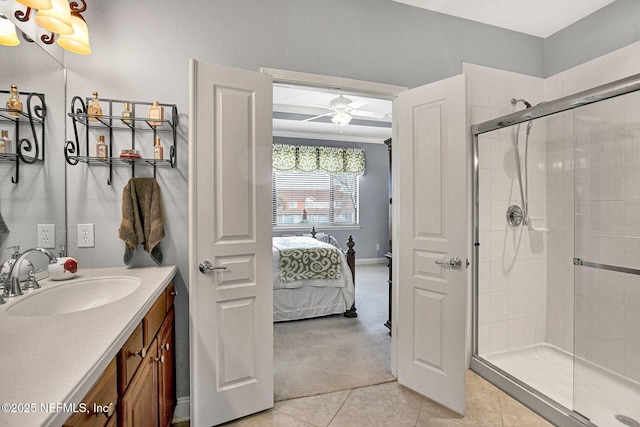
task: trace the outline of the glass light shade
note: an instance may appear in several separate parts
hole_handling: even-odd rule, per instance
[[[349,124],[352,118],[353,117],[349,114],[343,111],[338,111],[331,120],[334,123],[339,125],[340,126],[344,126]]]
[[[74,53],[86,55],[91,53],[91,50],[89,42],[89,35],[88,28],[85,21],[78,16],[72,15],[71,20],[74,31],[72,35],[60,35],[57,40],[58,45],[67,50]]]
[[[17,36],[16,31],[15,25],[8,19],[0,18],[0,45],[11,46],[17,46],[20,42]]]
[[[73,33],[73,27],[71,21],[70,7],[67,0],[51,0],[53,5],[52,9],[44,10],[38,10],[35,20],[38,25],[44,29],[54,33],[68,35]]]
[[[47,10],[52,8],[53,7],[52,2],[51,0],[16,0],[17,2],[22,4],[25,6],[38,10]]]

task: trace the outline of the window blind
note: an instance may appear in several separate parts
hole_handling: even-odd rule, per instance
[[[273,226],[292,226],[308,224],[313,225],[357,225],[359,221],[358,202],[359,184],[357,175],[316,173],[312,174],[297,172],[279,172],[274,170],[272,175],[273,183]]]

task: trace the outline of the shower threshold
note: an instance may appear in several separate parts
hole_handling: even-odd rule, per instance
[[[566,408],[580,413],[589,418],[592,423],[599,426],[626,426],[620,420],[620,414],[624,414],[625,419],[640,420],[640,408],[637,403],[640,399],[640,383],[628,379],[592,363],[579,359],[575,359],[571,353],[547,343],[541,343],[509,350],[481,355],[482,358]]]

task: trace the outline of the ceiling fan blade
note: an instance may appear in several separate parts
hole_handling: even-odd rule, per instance
[[[314,104],[306,104],[310,107],[320,108],[322,109],[334,111],[334,109],[327,106],[325,106]]]
[[[370,103],[369,101],[365,100],[356,100],[358,101],[354,101],[349,104],[348,103],[348,108],[352,109],[354,110],[359,108]]]
[[[329,116],[335,114],[334,112],[330,112],[325,114],[316,116],[302,120],[302,122],[306,122],[315,120],[322,117]]]
[[[353,110],[349,112],[354,116],[382,119],[386,117],[386,114],[384,113],[365,111]]]

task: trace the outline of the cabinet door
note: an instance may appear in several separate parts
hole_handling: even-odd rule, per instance
[[[160,427],[166,427],[171,425],[175,403],[175,372],[174,325],[175,313],[173,308],[171,308],[158,334],[158,393],[159,415]]]
[[[158,424],[158,384],[156,364],[157,352],[157,342],[155,339],[151,344],[142,362],[125,393],[121,399],[118,413],[119,417],[119,426],[126,427],[156,427]]]
[[[101,427],[111,425],[115,425],[115,419],[117,418],[114,414],[116,410],[117,401],[116,372],[116,361],[115,357],[107,367],[102,375],[95,384],[82,401],[87,407],[87,412],[82,412],[76,413],[69,417],[64,423],[64,427]]]
[[[128,339],[121,349],[118,355],[118,394],[123,395],[146,354],[146,347],[144,346],[142,322],[141,322]]]

